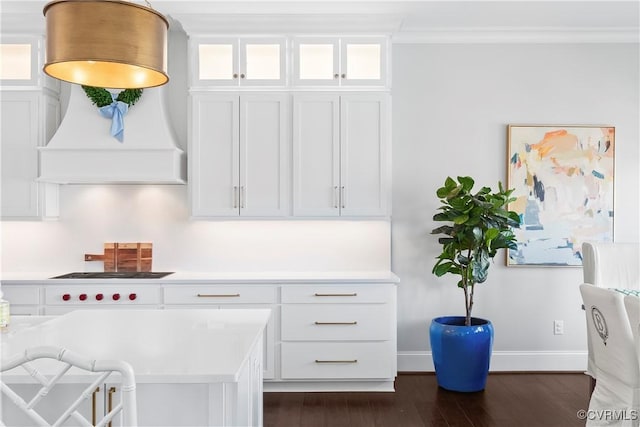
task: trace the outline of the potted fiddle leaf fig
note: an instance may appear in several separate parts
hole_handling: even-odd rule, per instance
[[[511,197],[513,189],[504,189],[502,183],[498,182],[498,192],[486,186],[473,194],[474,180],[469,176],[455,179],[448,177],[436,193],[440,201],[439,212],[434,215],[433,220],[449,223],[432,230],[431,234],[442,235],[438,240],[442,248],[432,271],[438,277],[450,274],[458,277],[457,286],[463,290],[465,302],[465,316],[446,316],[433,319],[430,328],[430,340],[438,384],[448,390],[469,392],[484,390],[489,367],[493,337],[493,327],[490,321],[472,317],[476,284],[485,282],[493,259],[499,249],[516,249],[516,237],[511,229],[520,225],[519,215],[506,207],[516,199]]]

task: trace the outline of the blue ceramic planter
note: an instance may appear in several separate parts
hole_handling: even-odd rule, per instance
[[[447,390],[463,392],[473,392],[480,391],[485,388],[490,362],[493,339],[493,327],[490,321],[478,318],[472,318],[472,326],[464,326],[465,318],[461,316],[447,316],[433,319],[430,328],[430,340],[438,385]]]

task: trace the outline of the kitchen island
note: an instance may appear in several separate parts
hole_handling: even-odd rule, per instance
[[[207,425],[262,425],[262,368],[263,334],[271,312],[266,309],[213,310],[207,309],[172,310],[132,310],[77,310],[58,317],[13,317],[10,327],[1,334],[1,357],[5,360],[29,347],[48,345],[63,347],[92,359],[109,359],[124,360],[131,364],[136,374],[139,424],[152,426]],[[24,370],[18,368],[3,373],[2,381],[26,392],[32,382]],[[87,383],[90,373],[68,373],[62,386],[71,392],[79,384]],[[12,421],[8,399],[3,399],[3,417],[6,425],[21,425]],[[103,390],[110,390],[115,384],[104,384]],[[56,411],[52,406],[44,411]],[[46,374],[47,365],[43,364],[42,368]]]

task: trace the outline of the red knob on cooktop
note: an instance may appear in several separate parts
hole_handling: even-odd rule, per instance
[[[119,300],[120,298],[120,294],[118,293],[116,293],[112,295],[112,299],[115,301]]]
[[[133,301],[133,299],[134,301],[137,297],[136,293],[133,293],[129,294],[129,300]]]
[[[97,294],[96,294],[95,298],[97,299],[95,300],[101,301],[104,297],[105,296],[101,293]]]
[[[87,295],[83,293],[84,294],[81,294],[80,293],[79,298],[81,301],[85,301],[87,299]]]
[[[71,298],[70,294],[64,294],[62,297],[63,300],[65,301],[69,301]]]

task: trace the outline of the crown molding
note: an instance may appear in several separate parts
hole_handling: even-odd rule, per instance
[[[392,43],[401,44],[423,44],[456,43],[463,44],[486,43],[640,43],[640,30],[636,28],[551,28],[547,27],[529,28],[461,28],[444,29],[403,32],[404,31],[395,32],[392,36]]]

